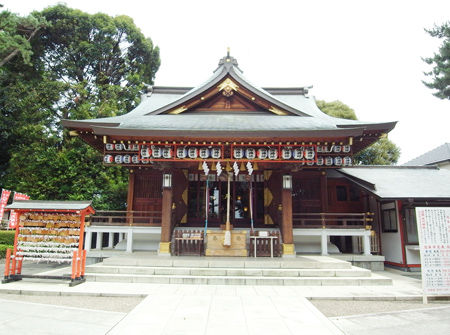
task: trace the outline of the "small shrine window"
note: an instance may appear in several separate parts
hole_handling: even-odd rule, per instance
[[[407,243],[410,244],[419,244],[418,237],[418,232],[417,228],[416,217],[415,208],[406,208],[405,211],[406,230],[407,236]]]
[[[398,232],[398,224],[395,203],[393,202],[391,203],[382,204],[382,228],[383,232]]]

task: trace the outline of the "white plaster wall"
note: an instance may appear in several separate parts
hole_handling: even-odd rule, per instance
[[[398,228],[399,228],[397,232],[381,232],[381,239],[382,253],[385,257],[386,261],[398,263],[403,264],[402,255],[402,249],[399,222],[398,223]],[[398,221],[398,211],[397,204],[395,204],[396,208],[397,220]]]

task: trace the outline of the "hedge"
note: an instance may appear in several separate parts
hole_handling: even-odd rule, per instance
[[[9,248],[12,249],[15,247],[12,245],[0,244],[0,258],[5,258],[6,254],[6,250]]]
[[[15,230],[10,230],[8,231],[4,230],[6,231],[0,231],[0,244],[7,245],[14,245]]]

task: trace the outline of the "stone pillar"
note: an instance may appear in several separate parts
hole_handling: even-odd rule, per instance
[[[101,232],[97,232],[96,241],[96,249],[100,249],[101,251],[102,247],[103,233]]]
[[[171,220],[172,216],[172,186],[171,184],[172,180],[171,175],[163,174],[163,180],[162,203],[162,209],[161,232],[161,239],[158,254],[170,256],[170,248],[171,238],[172,224]]]
[[[92,233],[88,227],[85,231],[85,249],[86,251],[90,251],[91,249]]]
[[[295,246],[293,242],[293,232],[292,209],[292,176],[283,176],[282,193],[282,219],[281,226],[283,242],[283,257],[295,257]]]
[[[133,229],[134,228],[130,227],[127,233],[127,237],[126,252],[132,253],[133,251]]]
[[[108,235],[108,248],[113,248],[114,234],[115,233],[109,232]]]

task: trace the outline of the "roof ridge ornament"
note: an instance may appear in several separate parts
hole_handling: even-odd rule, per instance
[[[227,51],[227,55],[219,60],[219,67],[224,66],[228,69],[232,67],[232,66],[236,66],[238,69],[238,63],[236,59],[230,55],[230,49],[228,46]]]

